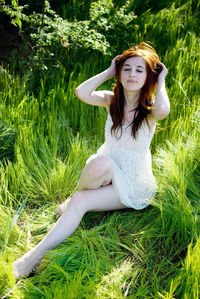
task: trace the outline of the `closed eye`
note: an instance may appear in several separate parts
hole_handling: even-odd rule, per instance
[[[144,71],[138,70],[137,71],[137,72],[142,73]]]

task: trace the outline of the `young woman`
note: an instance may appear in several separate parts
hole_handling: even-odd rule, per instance
[[[105,143],[99,148],[97,152],[88,159],[78,182],[78,191],[57,209],[56,213],[62,215],[42,241],[37,246],[13,263],[14,274],[18,278],[29,275],[33,269],[39,265],[46,252],[54,248],[75,231],[86,212],[91,211],[105,211],[129,208],[142,209],[148,206],[156,194],[156,183],[152,172],[151,155],[149,148],[156,126],[156,121],[164,118],[169,114],[170,105],[165,86],[165,78],[167,74],[167,69],[160,61],[154,49],[146,43],[141,44],[123,52],[121,56],[116,56],[108,69],[84,82],[76,88],[75,93],[81,100],[91,105],[104,106],[108,112],[105,130]],[[96,91],[97,87],[115,75],[116,83],[113,92],[105,90]]]

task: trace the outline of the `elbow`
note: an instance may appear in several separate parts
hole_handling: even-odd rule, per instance
[[[79,85],[75,90],[75,94],[79,99],[84,101],[84,100],[86,96],[84,89],[79,87]]]
[[[161,120],[165,118],[169,115],[170,111],[170,105],[168,105],[166,106],[160,107],[159,111],[158,115],[159,113],[159,120]]]
[[[169,115],[170,111],[170,105],[164,106],[165,105],[161,105],[158,110],[153,111],[153,113],[152,113],[154,118],[157,120],[161,120],[165,118]]]

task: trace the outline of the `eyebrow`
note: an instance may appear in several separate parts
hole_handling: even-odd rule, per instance
[[[144,69],[146,69],[142,66],[140,65],[136,66]],[[122,66],[131,66],[129,64],[125,64]]]

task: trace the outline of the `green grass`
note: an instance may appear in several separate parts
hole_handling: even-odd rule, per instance
[[[171,104],[171,114],[159,124],[151,146],[153,157],[153,169],[160,189],[152,206],[142,211],[129,210],[104,213],[88,213],[75,233],[56,248],[48,253],[35,276],[21,280],[17,283],[12,272],[11,262],[37,244],[44,236],[56,220],[54,212],[59,203],[76,191],[78,179],[88,157],[95,152],[104,140],[105,109],[84,104],[75,97],[74,90],[78,84],[109,65],[109,58],[92,52],[80,63],[78,57],[73,58],[73,68],[60,67],[57,73],[50,70],[38,77],[34,72],[22,77],[8,70],[0,74],[0,156],[1,160],[0,169],[0,216],[1,220],[0,241],[0,296],[7,298],[143,298],[182,298],[186,299],[199,298],[200,276],[199,256],[200,252],[199,157],[200,144],[199,127],[200,112],[199,107],[200,74],[199,51],[199,39],[196,28],[196,17],[189,6],[195,2],[189,2],[179,8],[172,7],[155,13],[146,12],[138,19],[140,26],[130,36],[130,44],[144,40],[151,40],[169,71],[166,84]],[[113,80],[104,83],[101,88],[112,88]]]

